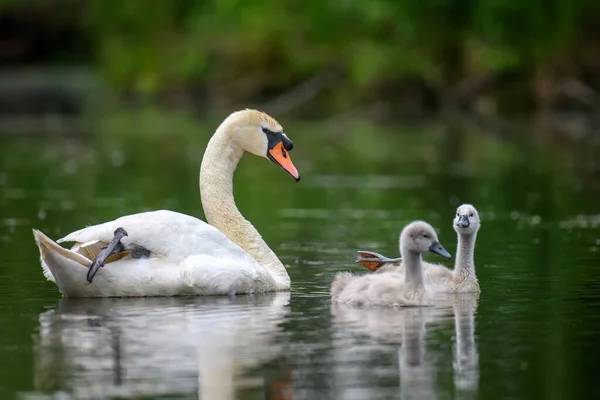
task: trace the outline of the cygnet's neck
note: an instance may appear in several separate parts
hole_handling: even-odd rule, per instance
[[[458,233],[458,247],[455,265],[455,272],[460,275],[469,277],[470,276],[475,277],[474,250],[477,233],[476,233],[464,234]]]
[[[276,282],[276,290],[286,290],[290,288],[291,282],[286,269],[252,224],[243,217],[236,206],[233,195],[233,174],[244,152],[239,146],[232,141],[227,131],[227,127],[221,125],[208,143],[202,162],[200,170],[200,191],[203,208],[208,223],[214,226],[253,257],[259,265],[267,269]]]
[[[401,244],[401,249],[402,263],[404,264],[405,274],[405,282],[407,286],[412,287],[424,286],[424,275],[423,270],[421,253],[410,250]]]

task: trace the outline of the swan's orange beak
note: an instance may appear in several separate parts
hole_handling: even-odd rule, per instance
[[[300,179],[300,175],[296,168],[292,162],[288,151],[284,147],[283,142],[280,142],[271,149],[269,149],[267,154],[269,159],[278,165],[287,172],[298,182]]]

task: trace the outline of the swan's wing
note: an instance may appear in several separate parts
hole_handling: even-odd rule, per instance
[[[120,226],[129,234],[120,241],[125,245],[132,244],[144,247],[153,254],[166,256],[172,259],[184,259],[192,255],[203,254],[221,257],[247,259],[254,261],[252,257],[220,231],[214,227],[199,219],[180,213],[164,210],[160,210],[124,216],[109,222],[88,227],[71,233],[57,242],[77,242],[83,246],[99,243],[107,243],[111,241],[114,235],[114,231]]]

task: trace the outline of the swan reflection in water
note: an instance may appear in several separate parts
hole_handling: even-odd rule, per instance
[[[35,377],[37,390],[67,393],[74,398],[93,398],[170,395],[207,399],[235,399],[239,390],[257,390],[261,392],[286,391],[286,382],[266,383],[261,375],[249,377],[249,372],[277,355],[280,350],[274,341],[281,332],[281,325],[289,311],[290,292],[263,295],[230,297],[106,299],[61,299],[56,309],[40,314],[40,329],[36,347]]]
[[[335,347],[336,369],[333,387],[337,398],[351,399],[370,398],[394,398],[399,395],[401,399],[477,398],[479,378],[479,360],[475,335],[474,318],[479,294],[450,294],[438,299],[436,307],[386,308],[355,308],[341,304],[331,304],[335,323]],[[450,395],[447,383],[435,381],[440,373],[447,370],[451,364],[453,369],[455,396]],[[395,379],[383,367],[386,357],[390,357],[390,348],[398,348],[392,356],[397,358],[397,369],[393,368]],[[439,335],[432,339],[434,328],[451,325],[454,321],[454,334],[452,338]],[[446,343],[452,340],[452,356]]]

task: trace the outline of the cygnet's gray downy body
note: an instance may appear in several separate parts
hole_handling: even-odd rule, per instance
[[[479,215],[475,207],[469,204],[464,204],[458,207],[453,223],[453,227],[458,237],[458,242],[454,270],[449,269],[443,265],[423,262],[425,283],[430,290],[441,293],[475,293],[480,292],[480,287],[475,273],[474,252],[476,237],[481,224]],[[377,253],[365,251],[359,251],[357,262],[378,275],[390,273],[404,274],[404,263],[403,258],[389,258]]]
[[[332,302],[361,306],[427,306],[431,304],[424,282],[424,277],[421,253],[432,252],[449,259],[450,255],[439,242],[436,232],[428,223],[421,221],[416,221],[407,225],[401,233],[399,243],[404,269],[404,273],[393,272],[381,274],[355,275],[348,273],[341,273],[336,276],[331,288]]]

